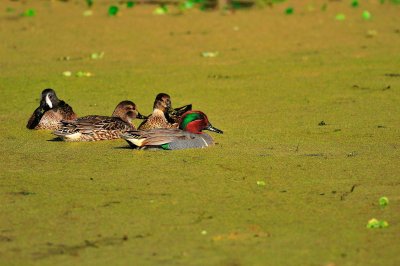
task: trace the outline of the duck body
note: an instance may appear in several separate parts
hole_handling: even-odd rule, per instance
[[[106,140],[119,139],[122,134],[129,130],[134,130],[135,128],[131,121],[135,118],[144,118],[136,109],[136,105],[130,101],[124,101],[119,103],[111,116],[90,115],[69,121],[65,120],[61,121],[62,126],[57,130],[52,132],[62,140],[71,142],[72,141],[93,141]]]
[[[71,106],[70,106],[65,102],[58,99],[54,90],[50,89],[44,89],[41,95],[41,99],[39,107],[35,110],[29,119],[26,126],[29,129],[40,129],[55,130],[59,128],[61,124],[60,123],[61,120],[73,120],[77,118],[77,116],[74,112]]]
[[[139,125],[138,129],[143,130],[149,130],[159,128],[177,128],[179,124],[175,123],[169,123],[167,119],[164,112],[162,110],[158,109],[154,109],[151,115],[144,121]]]
[[[57,136],[63,140],[71,142],[74,141],[92,141],[107,140],[118,139],[123,132],[135,129],[133,125],[124,121],[118,117],[113,117],[93,115],[83,117],[70,121],[61,121],[62,126],[57,130],[53,132]]]
[[[128,143],[132,148],[150,149],[171,150],[177,150],[193,148],[203,148],[214,145],[214,142],[211,136],[205,133],[198,134],[192,133],[179,129],[154,129],[145,131],[143,130],[138,130],[130,131],[124,134],[123,133],[123,137]]]
[[[201,131],[204,130],[208,130],[222,134],[223,132],[210,124],[206,115],[199,111],[189,111],[184,114],[181,119],[179,129],[172,128],[144,130],[131,130],[122,135],[122,138],[125,139],[132,148],[141,149],[179,150],[181,149],[196,148],[205,148],[214,145],[214,139],[209,135]]]

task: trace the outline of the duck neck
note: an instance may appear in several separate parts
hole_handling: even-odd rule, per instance
[[[155,116],[160,116],[165,117],[165,115],[164,111],[158,108],[154,108],[153,111],[152,115]]]

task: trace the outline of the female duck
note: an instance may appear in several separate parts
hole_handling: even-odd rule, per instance
[[[93,141],[119,139],[121,134],[129,130],[134,130],[135,128],[131,121],[136,118],[142,119],[146,118],[138,112],[135,104],[130,101],[122,101],[116,107],[111,117],[107,116],[91,115],[83,117],[70,121],[61,121],[62,125],[59,129],[53,132],[56,136],[65,141]]]
[[[40,104],[38,108],[34,111],[27,123],[26,127],[29,129],[42,129],[55,130],[59,128],[61,120],[73,120],[77,118],[77,116],[69,105],[57,97],[55,91],[49,88],[42,91]]]
[[[132,148],[146,149],[150,148],[152,149],[175,150],[191,148],[204,148],[214,144],[212,137],[206,133],[202,133],[202,130],[207,130],[222,134],[222,131],[212,126],[207,117],[202,111],[188,111],[181,118],[179,129],[154,129],[146,131],[138,130],[129,131],[122,135],[122,138],[126,140]]]
[[[156,97],[153,106],[153,111],[151,115],[144,121],[140,125],[137,129],[144,130],[148,130],[158,128],[178,128],[178,124],[179,120],[183,113],[192,109],[192,105],[187,105],[179,108],[173,109],[172,107],[171,100],[169,95],[164,93],[159,93]]]

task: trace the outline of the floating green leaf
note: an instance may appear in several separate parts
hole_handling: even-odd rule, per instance
[[[357,0],[353,0],[351,4],[352,7],[358,7],[359,5],[359,1]]]
[[[153,14],[159,15],[163,15],[168,13],[168,8],[165,4],[161,4],[160,6],[153,11]]]
[[[119,8],[116,6],[110,6],[108,10],[109,17],[110,16],[116,16],[119,11]]]
[[[104,52],[101,52],[97,53],[93,53],[90,55],[91,59],[99,59],[103,58],[104,54]]]
[[[336,20],[341,21],[345,20],[346,18],[345,14],[341,13],[338,13],[335,17]]]
[[[136,3],[133,1],[128,1],[126,4],[127,8],[131,8],[135,6]]]
[[[289,15],[294,13],[294,8],[293,7],[289,7],[285,10],[285,14]]]
[[[384,207],[388,205],[389,201],[390,200],[386,197],[384,196],[380,198],[379,201],[379,205],[382,207]]]
[[[22,16],[28,17],[32,17],[36,15],[36,13],[35,9],[29,9],[25,10],[22,14]]]
[[[259,186],[266,186],[266,182],[261,180],[260,180],[255,183]]]
[[[389,225],[387,221],[380,221],[374,218],[372,219],[370,219],[367,224],[367,228],[371,229],[380,228],[387,228]]]
[[[86,0],[86,3],[89,8],[92,7],[94,1],[92,0]]]
[[[91,77],[92,75],[92,73],[88,72],[80,71],[76,73],[76,76],[79,77]]]
[[[201,53],[202,57],[206,57],[210,58],[218,56],[219,52],[215,51],[213,52],[207,51],[205,51]]]
[[[63,76],[67,77],[71,77],[72,76],[72,72],[70,71],[65,71],[61,74],[63,74]]]
[[[364,12],[363,10],[362,17],[364,20],[368,20],[371,19],[371,15],[369,11],[365,10]]]

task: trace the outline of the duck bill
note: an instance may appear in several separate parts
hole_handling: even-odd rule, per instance
[[[211,125],[210,125],[206,128],[205,129],[216,133],[223,134],[223,131],[216,128]]]
[[[148,117],[143,115],[138,112],[136,118],[139,119],[147,119]]]

